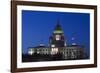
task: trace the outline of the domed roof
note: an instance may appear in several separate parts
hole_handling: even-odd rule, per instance
[[[63,32],[59,23],[59,21],[58,21],[53,33],[63,33]]]

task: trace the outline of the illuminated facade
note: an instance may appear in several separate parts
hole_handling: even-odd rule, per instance
[[[40,44],[39,46],[33,47],[28,49],[28,54],[31,55],[39,54],[40,55],[49,55],[50,56],[61,55],[63,59],[82,59],[84,56],[84,47],[77,45],[74,43],[71,44],[73,45],[69,45],[65,42],[68,40],[65,39],[63,30],[62,30],[60,25],[58,21],[57,24],[52,34],[49,39],[49,46],[45,46],[44,44]]]

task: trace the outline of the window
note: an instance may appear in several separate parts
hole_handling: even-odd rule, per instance
[[[56,35],[56,40],[60,40],[60,35]]]
[[[57,54],[58,52],[58,48],[52,48],[51,53],[52,54]]]
[[[28,52],[29,55],[32,55],[34,52],[33,48],[32,50],[31,48]]]
[[[53,45],[52,43],[51,47],[55,47],[54,43]]]

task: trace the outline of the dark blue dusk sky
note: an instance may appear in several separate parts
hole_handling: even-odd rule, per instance
[[[37,46],[42,43],[46,45],[50,44],[49,43],[49,36],[52,35],[52,31],[53,32],[58,20],[59,20],[59,22],[64,32],[65,37],[66,39],[66,43],[70,45],[73,43],[71,42],[75,42],[77,45],[81,45],[85,46],[85,51],[88,55],[89,54],[90,44],[90,37],[89,39],[90,35],[90,15],[87,13],[76,13],[72,12],[74,13],[68,12],[55,12],[39,11],[35,11],[23,10],[22,13],[22,45],[23,53],[27,53],[28,49],[28,47],[33,47]],[[73,36],[76,39],[73,41],[72,39]]]

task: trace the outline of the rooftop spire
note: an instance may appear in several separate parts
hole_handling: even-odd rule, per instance
[[[63,33],[62,28],[61,30],[61,26],[59,20],[58,20],[55,28],[53,33]]]

